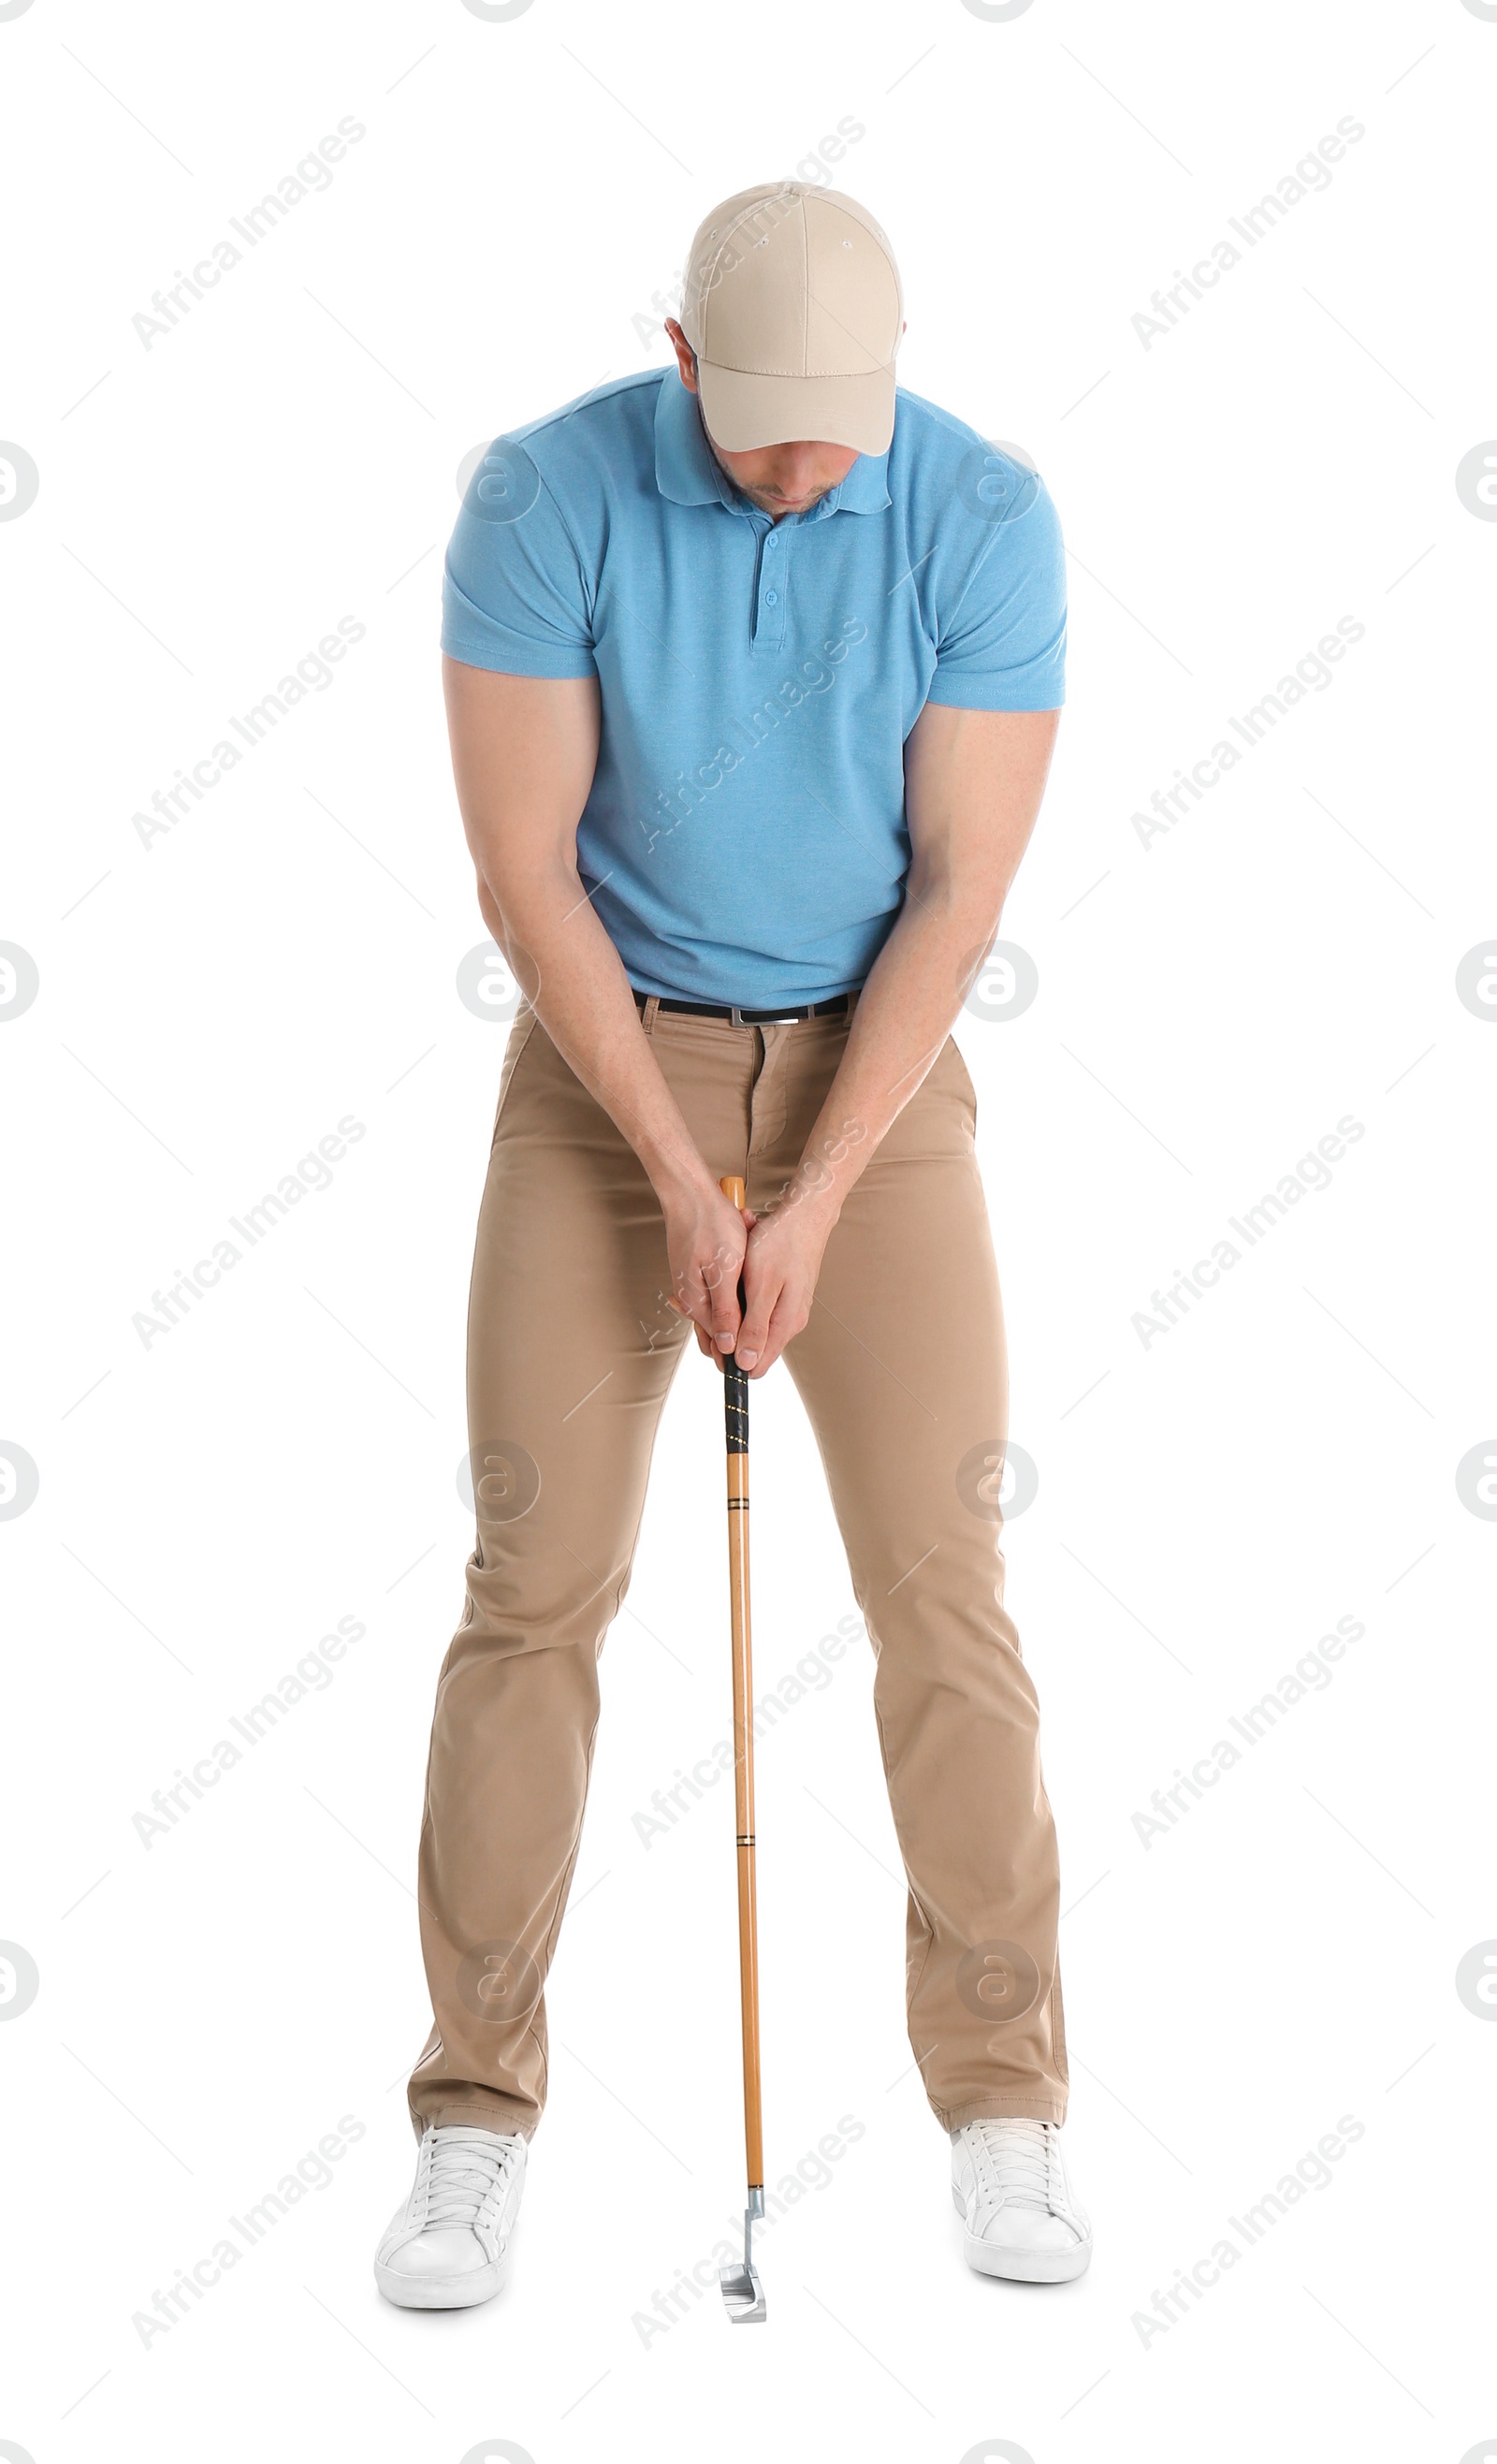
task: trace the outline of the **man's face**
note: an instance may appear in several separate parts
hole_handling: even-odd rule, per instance
[[[796,441],[731,453],[713,441],[703,417],[703,428],[715,457],[737,489],[753,503],[776,520],[787,515],[804,515],[846,477],[859,455],[853,449],[820,441]],[[666,330],[675,349],[683,384],[693,393],[698,392],[694,354],[676,319],[667,319]]]

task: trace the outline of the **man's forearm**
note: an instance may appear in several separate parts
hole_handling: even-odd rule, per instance
[[[480,870],[478,877],[479,911],[507,957],[522,992],[568,1066],[605,1110],[639,1156],[657,1193],[715,1188],[646,1037],[625,970],[574,869],[561,868],[506,887],[502,900]]]
[[[985,935],[969,898],[910,897],[861,991],[842,1061],[805,1145],[803,1160],[782,1203],[814,1202],[835,1215],[889,1130],[927,1076],[942,1048],[973,975],[998,926],[995,915]]]

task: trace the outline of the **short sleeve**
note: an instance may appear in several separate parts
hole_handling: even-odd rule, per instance
[[[1015,472],[1021,483],[1001,516],[985,523],[988,538],[953,609],[941,621],[928,699],[939,705],[993,711],[1045,711],[1064,706],[1067,593],[1064,543],[1054,504],[1038,474]]]
[[[488,670],[536,677],[585,677],[596,673],[589,616],[589,592],[581,559],[557,503],[526,448],[502,437],[490,446],[473,473],[449,545],[444,572],[441,647],[455,661]]]

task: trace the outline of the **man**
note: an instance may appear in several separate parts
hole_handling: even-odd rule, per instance
[[[789,181],[739,193],[711,213],[693,240],[671,366],[605,385],[491,446],[469,490],[447,557],[442,647],[454,774],[483,915],[525,996],[505,1053],[471,1291],[468,1401],[477,1527],[464,1613],[438,1683],[420,1859],[422,1945],[436,2019],[407,2092],[420,2149],[415,2188],[378,2249],[379,2288],[404,2306],[466,2306],[498,2290],[547,2078],[543,1989],[578,1851],[599,1704],[598,1653],[627,1587],[660,1409],[688,1341],[761,1377],[782,1356],[812,1420],[874,1654],[877,1728],[908,1880],[908,2023],[931,2104],[952,2140],[954,2192],[973,2267],[1034,2282],[1079,2276],[1091,2248],[1058,2146],[1068,2082],[1056,1950],[1058,1857],[1039,1764],[1037,1703],[1003,1600],[997,1490],[1007,1413],[1000,1296],[974,1143],[975,1094],[949,1029],[987,949],[1040,804],[1063,699],[1065,581],[1057,519],[1039,478],[894,382],[903,292],[884,232],[851,198]],[[747,1177],[741,1217],[717,1187],[727,1174]]]

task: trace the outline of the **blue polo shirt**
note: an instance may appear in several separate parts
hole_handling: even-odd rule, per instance
[[[709,449],[694,397],[671,365],[606,385],[494,442],[474,472],[447,551],[441,647],[456,661],[488,670],[546,678],[598,677],[601,694],[601,752],[576,840],[582,882],[637,988],[663,996],[760,1008],[806,1004],[862,985],[900,910],[912,849],[905,820],[903,745],[925,702],[990,711],[1042,711],[1063,704],[1066,587],[1059,521],[1043,481],[946,411],[901,388],[888,453],[856,459],[844,481],[806,513],[773,521],[735,490]]]

